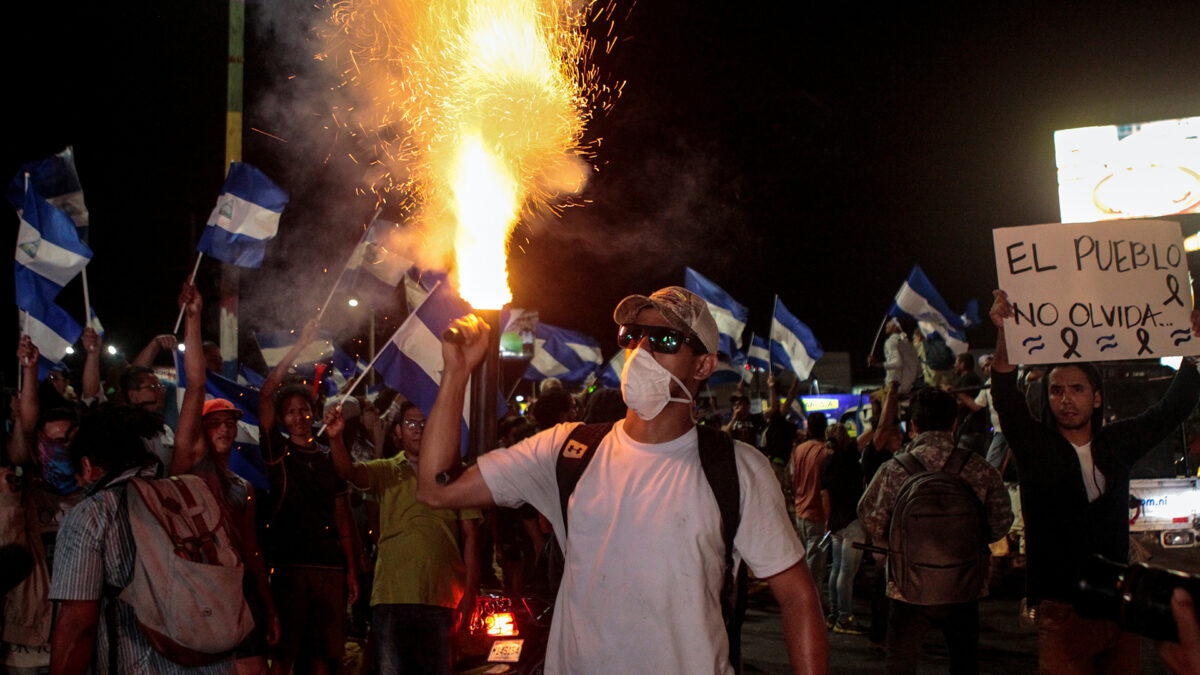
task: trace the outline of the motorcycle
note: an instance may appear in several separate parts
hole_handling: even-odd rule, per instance
[[[498,591],[482,591],[477,598],[475,609],[465,630],[460,635],[458,658],[455,671],[457,675],[542,675],[544,668],[546,651],[554,603],[533,592],[511,595]]]

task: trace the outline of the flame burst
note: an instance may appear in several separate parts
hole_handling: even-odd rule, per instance
[[[329,57],[342,68],[345,85],[366,102],[351,109],[334,111],[335,123],[348,134],[373,138],[378,156],[372,190],[400,190],[420,234],[425,264],[448,264],[452,251],[461,295],[477,308],[498,308],[510,300],[506,270],[508,237],[524,212],[552,205],[582,188],[589,172],[582,140],[591,102],[617,90],[597,85],[596,69],[584,67],[593,46],[584,31],[593,5],[557,0],[342,0],[334,5],[326,36]]]

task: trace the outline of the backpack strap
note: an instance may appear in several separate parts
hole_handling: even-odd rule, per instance
[[[903,452],[895,455],[893,458],[908,474],[915,475],[926,471],[925,467],[911,452]]]
[[[971,451],[962,447],[956,447],[947,459],[941,470],[941,471],[950,475],[957,476],[961,473],[970,458]]]
[[[583,424],[577,426],[573,429],[561,448],[556,463],[556,476],[565,536],[569,528],[567,513],[568,502],[582,474],[590,462],[599,444],[612,428],[614,422]],[[565,551],[565,542],[562,543]]]
[[[697,429],[700,462],[706,479],[716,499],[721,519],[722,538],[725,546],[725,570],[721,597],[723,614],[727,621],[731,614],[736,593],[736,581],[733,571],[733,544],[740,522],[740,489],[733,440],[729,434],[717,428],[699,425]]]

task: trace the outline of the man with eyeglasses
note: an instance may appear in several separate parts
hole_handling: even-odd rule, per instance
[[[353,460],[342,437],[345,424],[340,407],[329,408],[325,417],[334,467],[338,475],[377,500],[380,507],[379,545],[371,596],[371,643],[379,673],[450,673],[452,665],[452,641],[456,624],[471,617],[482,571],[477,548],[481,512],[477,509],[434,509],[417,502],[417,470],[420,460],[425,417],[415,403],[403,402],[396,424],[403,451],[394,457],[361,462]]]
[[[721,520],[714,492],[700,463],[699,438],[692,410],[696,392],[717,366],[718,328],[704,301],[684,288],[667,287],[649,296],[630,295],[617,306],[618,344],[627,351],[621,391],[630,412],[602,438],[569,499],[564,520],[556,476],[557,462],[580,448],[565,444],[576,425],[561,424],[512,446],[487,453],[455,480],[444,478],[456,463],[467,378],[486,353],[488,325],[472,314],[452,323],[465,338],[464,344],[444,343],[441,387],[427,424],[417,498],[436,507],[532,505],[550,520],[567,558],[547,651],[546,672],[733,673],[740,664],[732,664],[719,599],[725,568]],[[794,672],[825,672],[828,668],[828,644],[815,586],[803,561],[804,551],[789,523],[778,482],[768,460],[751,446],[734,443],[739,490],[740,524],[733,539],[734,555],[769,584],[780,605],[789,658]]]

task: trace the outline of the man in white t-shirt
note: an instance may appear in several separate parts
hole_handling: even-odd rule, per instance
[[[549,519],[559,540],[564,541],[565,565],[547,652],[547,672],[612,673],[733,673],[719,602],[725,564],[718,506],[700,463],[692,402],[700,385],[715,369],[718,329],[703,299],[680,287],[668,287],[648,296],[627,296],[613,315],[619,325],[618,344],[627,351],[621,390],[630,411],[599,444],[568,503],[569,537],[564,526],[555,472],[556,460],[574,425],[558,425],[513,446],[488,453],[456,480],[441,485],[436,477],[456,464],[463,404],[469,372],[486,356],[488,326],[474,314],[459,319],[452,325],[466,338],[463,344],[444,343],[441,387],[426,427],[417,498],[435,508],[531,504]],[[768,583],[780,605],[790,662],[795,673],[828,671],[828,644],[816,589],[803,559],[804,551],[789,523],[778,482],[767,459],[748,444],[735,443],[741,514],[733,555]]]

